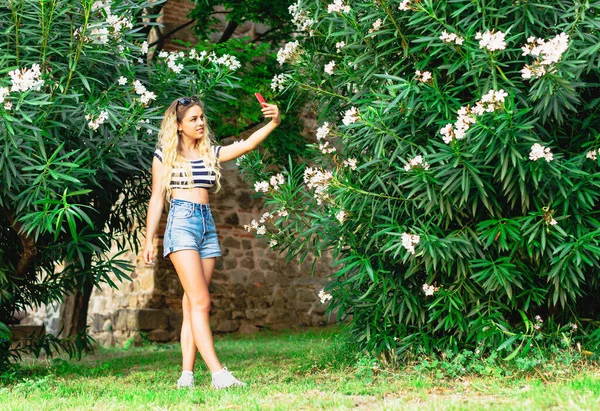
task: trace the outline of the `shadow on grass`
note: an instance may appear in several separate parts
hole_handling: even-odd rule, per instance
[[[222,363],[229,364],[238,369],[255,368],[279,368],[292,367],[296,373],[308,373],[317,368],[342,369],[353,364],[355,360],[355,353],[338,326],[278,331],[265,330],[252,335],[228,334],[215,334],[215,348]],[[50,376],[66,378],[79,377],[83,378],[106,377],[125,377],[135,373],[157,370],[175,375],[180,372],[181,356],[179,342],[163,344],[151,343],[127,349],[121,347],[101,348],[77,361],[60,356],[46,359],[24,358],[14,371],[0,377],[0,385],[13,385],[25,380],[40,380]],[[199,354],[196,361],[196,369],[200,372],[207,370]]]

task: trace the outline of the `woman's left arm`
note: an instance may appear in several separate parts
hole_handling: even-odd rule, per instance
[[[277,105],[265,103],[262,108],[262,112],[265,118],[270,118],[271,121],[256,131],[245,140],[241,142],[224,146],[221,148],[218,161],[222,163],[233,160],[253,150],[260,145],[275,128],[277,128],[281,121],[279,110]]]

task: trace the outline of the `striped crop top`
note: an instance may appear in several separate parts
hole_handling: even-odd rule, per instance
[[[216,175],[214,171],[206,168],[202,159],[190,160],[193,179],[193,184],[190,186],[186,177],[185,177],[183,168],[174,168],[172,174],[171,183],[170,185],[172,189],[179,189],[200,188],[211,189],[215,184]],[[161,148],[157,148],[154,153],[154,156],[158,158],[159,161],[163,162],[163,154]],[[215,155],[218,160],[221,146],[210,146]]]

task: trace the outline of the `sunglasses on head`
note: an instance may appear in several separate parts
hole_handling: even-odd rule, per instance
[[[200,102],[198,98],[194,97],[184,97],[177,100],[177,107],[180,105],[184,106],[188,106],[192,104],[199,104]]]

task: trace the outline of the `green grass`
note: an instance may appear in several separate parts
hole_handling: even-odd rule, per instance
[[[27,359],[21,366],[17,375],[0,388],[0,410],[43,410],[47,409],[118,410],[238,409],[242,410],[381,409],[471,410],[476,409],[507,410],[589,410],[600,409],[600,368],[578,362],[540,364],[535,370],[524,372],[517,369],[507,372],[499,368],[491,373],[497,376],[449,375],[440,368],[425,368],[413,365],[393,368],[381,365],[374,369],[370,358],[351,354],[335,328],[297,332],[261,333],[249,336],[216,336],[216,348],[222,362],[239,378],[248,383],[249,387],[217,391],[210,388],[210,376],[199,360],[196,372],[196,388],[192,390],[176,390],[176,381],[180,372],[179,345],[150,345],[128,349],[102,349],[78,362],[60,358],[48,360]]]

